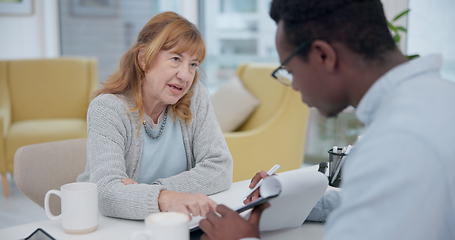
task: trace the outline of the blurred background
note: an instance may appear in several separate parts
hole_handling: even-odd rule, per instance
[[[253,62],[279,63],[274,45],[275,24],[268,15],[270,0],[60,0],[0,0],[0,59],[49,58],[64,56],[86,56],[96,58],[98,65],[98,79],[103,82],[116,68],[121,56],[133,43],[140,29],[153,15],[166,10],[174,11],[184,16],[197,25],[202,33],[207,45],[207,57],[203,67],[203,81],[212,93],[235,74],[238,64]],[[400,18],[397,24],[406,27],[408,31],[403,33],[398,44],[404,53],[425,55],[433,53],[443,54],[445,61],[442,74],[448,79],[455,80],[455,33],[452,26],[455,21],[455,0],[382,0],[389,20],[404,10],[410,9],[409,15]],[[352,144],[361,133],[362,125],[356,121],[352,109],[348,109],[335,119],[325,119],[312,109],[305,151],[305,163],[315,163],[327,158],[326,152],[331,146]]]

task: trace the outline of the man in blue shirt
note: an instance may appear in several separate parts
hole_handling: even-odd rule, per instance
[[[325,232],[325,239],[351,240],[408,239],[455,239],[455,149],[453,145],[455,134],[455,84],[441,78],[439,71],[442,63],[441,56],[429,56],[410,61],[398,50],[389,32],[380,0],[272,0],[270,15],[278,25],[276,36],[276,46],[282,65],[272,75],[282,81],[292,80],[292,87],[301,92],[302,100],[309,105],[315,107],[326,116],[335,116],[348,106],[355,106],[357,118],[365,124],[365,130],[344,165],[342,190],[340,194],[341,204],[328,216]],[[250,219],[245,220],[222,204],[216,208],[219,214],[211,213],[199,224],[205,233],[202,239],[227,239],[260,238],[258,227],[261,213],[267,206],[261,206],[254,210]],[[253,177],[251,187],[267,175],[262,172]]]

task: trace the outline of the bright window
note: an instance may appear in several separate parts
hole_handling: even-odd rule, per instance
[[[407,52],[410,54],[418,53],[422,56],[435,53],[442,54],[444,58],[444,63],[442,71],[442,75],[446,78],[455,81],[455,46],[454,42],[455,36],[454,26],[455,20],[455,1],[449,0],[430,1],[426,0],[409,0],[409,8],[411,9],[408,26],[408,45]]]
[[[239,64],[251,62],[275,62],[278,66],[278,59],[274,44],[274,40],[276,25],[270,17],[268,13],[270,4],[270,0],[200,0],[199,25],[207,45],[207,57],[204,66],[205,76],[204,80],[210,91],[213,91],[226,80],[234,76],[236,68]]]
[[[98,75],[100,81],[105,81],[109,75],[117,69],[120,59],[123,54],[136,40],[138,33],[150,18],[160,12],[170,10],[182,14],[181,0],[89,0],[81,1],[71,0],[69,1],[59,1],[61,52],[61,56],[84,56],[95,57],[98,62]]]

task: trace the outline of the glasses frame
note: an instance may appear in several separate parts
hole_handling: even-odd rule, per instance
[[[285,66],[289,63],[291,59],[301,52],[301,51],[307,47],[307,45],[311,43],[311,41],[305,41],[298,47],[287,57],[285,59],[280,65],[280,66],[275,69],[271,74],[271,76],[275,79],[279,81],[278,77],[276,76],[277,72],[284,68],[285,71]]]

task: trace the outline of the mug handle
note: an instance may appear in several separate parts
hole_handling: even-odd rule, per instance
[[[45,198],[45,202],[44,204],[45,212],[48,218],[52,220],[57,220],[61,218],[61,214],[56,216],[51,213],[49,205],[49,199],[52,194],[54,194],[60,198],[61,201],[61,192],[58,190],[50,190],[46,193]]]
[[[130,240],[148,240],[153,239],[153,236],[150,231],[141,231],[137,232],[134,232],[131,237]]]

